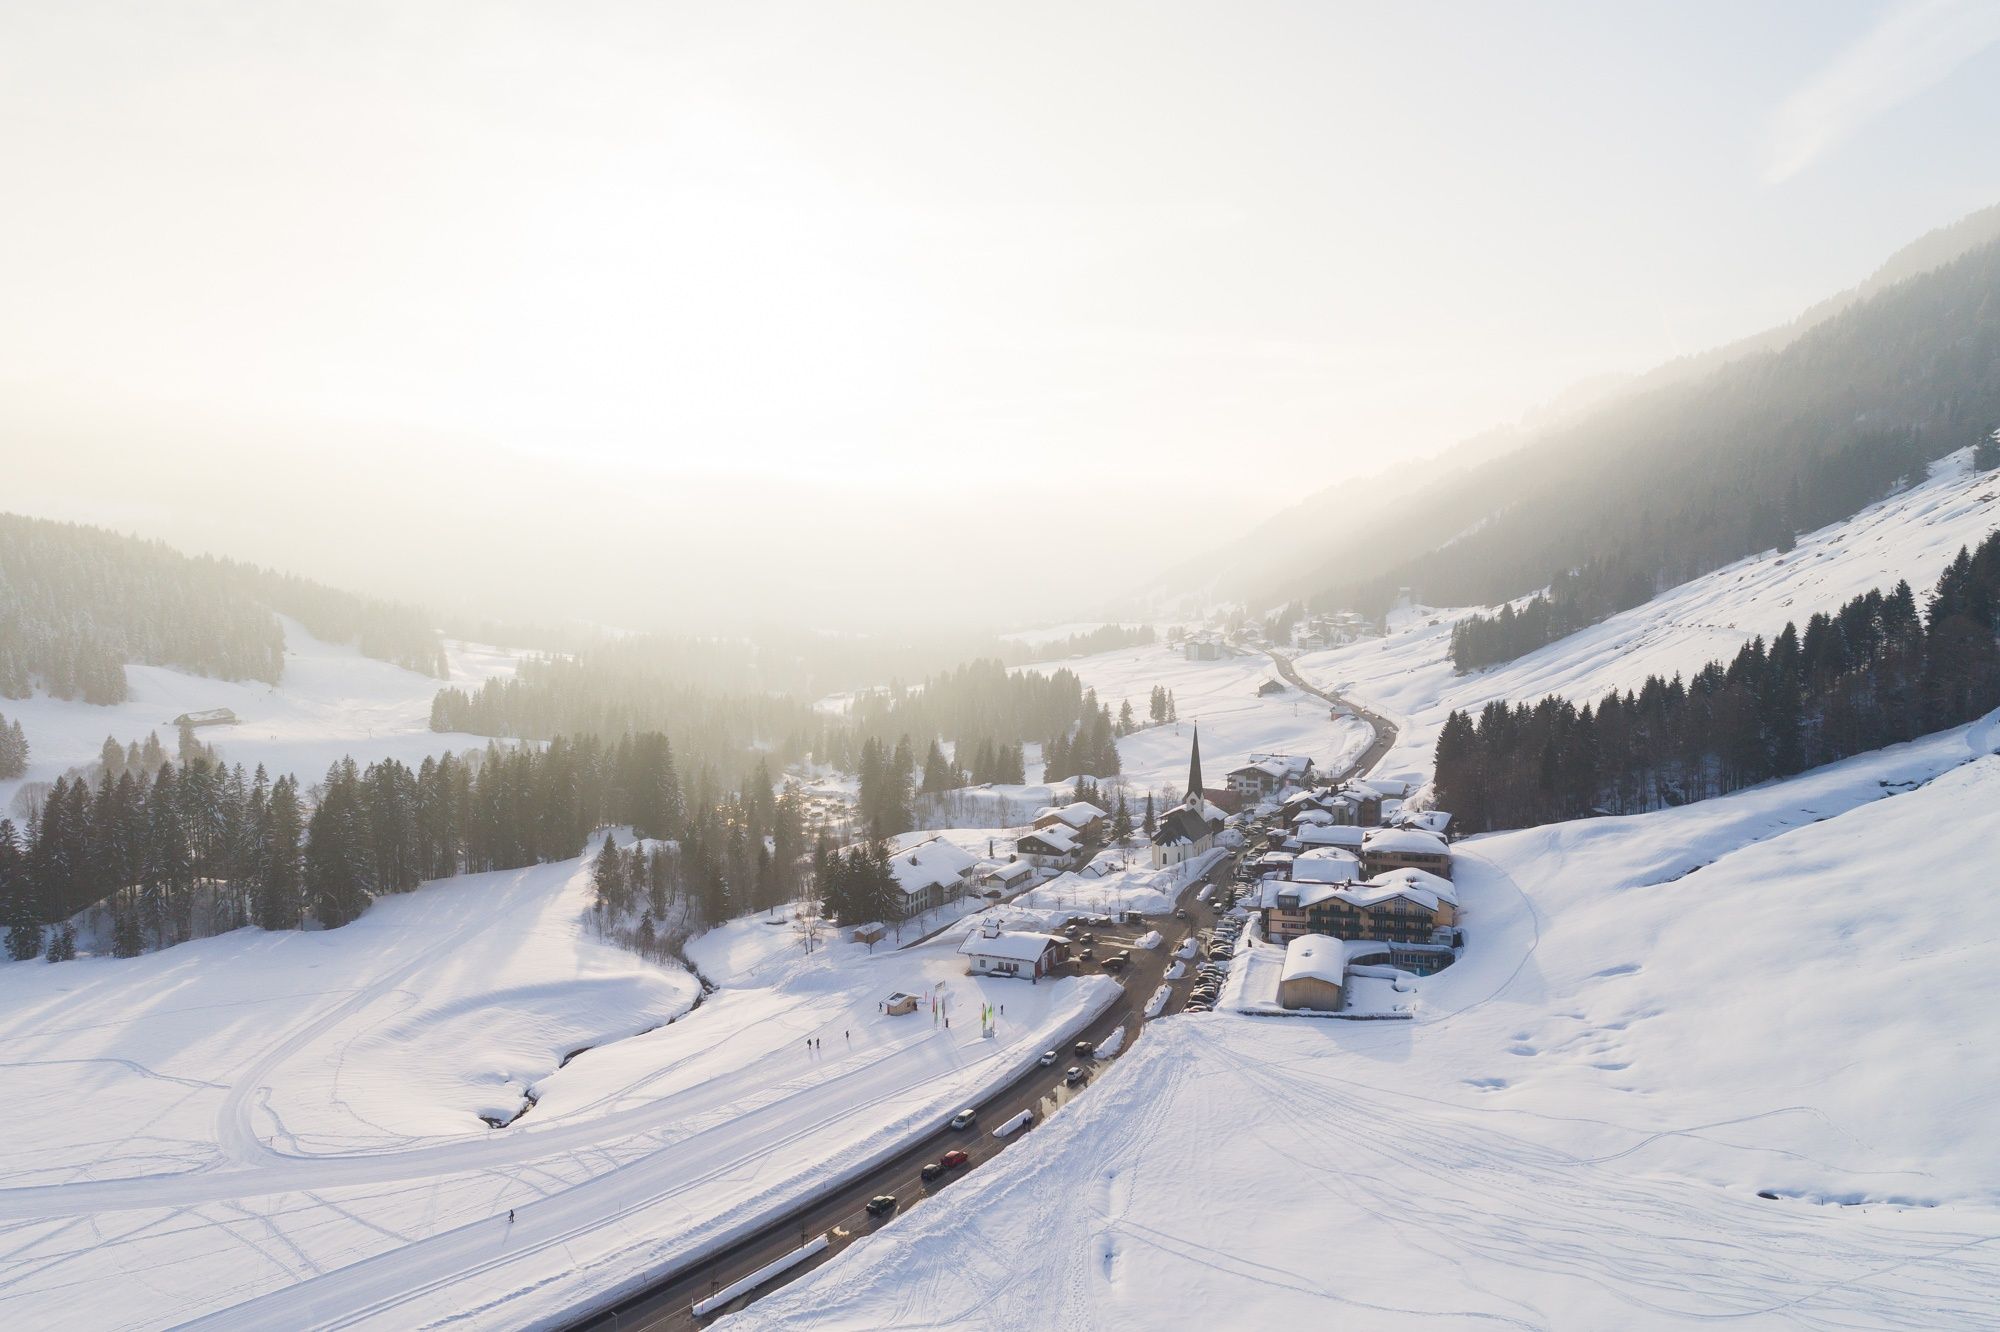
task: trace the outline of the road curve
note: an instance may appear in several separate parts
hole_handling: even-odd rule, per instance
[[[1395,744],[1399,729],[1385,717],[1335,693],[1314,686],[1301,677],[1290,658],[1273,649],[1265,648],[1265,652],[1273,661],[1281,676],[1298,689],[1324,700],[1331,706],[1345,707],[1369,723],[1374,728],[1375,738],[1351,766],[1336,776],[1335,781],[1366,774],[1379,764]]]

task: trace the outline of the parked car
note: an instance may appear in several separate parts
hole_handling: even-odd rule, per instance
[[[961,1110],[950,1120],[950,1127],[954,1130],[963,1130],[971,1126],[976,1120],[976,1110],[969,1107]]]
[[[969,1156],[965,1151],[958,1149],[953,1149],[943,1154],[938,1164],[946,1168],[958,1168],[969,1164]]]
[[[1186,920],[1190,918],[1189,912],[1184,908],[1177,908],[1174,913],[1175,918],[1179,920]]]
[[[1039,1065],[1043,1067],[1052,1066],[1056,1061],[1058,1057],[1058,1052],[1054,1050],[1048,1050],[1041,1055],[1038,1061]]]
[[[932,1181],[942,1176],[945,1172],[945,1167],[937,1162],[927,1162],[921,1167],[920,1176],[925,1181]]]
[[[1071,1066],[1065,1073],[1065,1082],[1072,1087],[1084,1081],[1086,1076],[1084,1070],[1077,1066]]]
[[[897,1203],[896,1196],[883,1194],[872,1197],[865,1206],[865,1210],[872,1216],[881,1216],[895,1209]]]
[[[1103,959],[1101,965],[1102,969],[1107,972],[1116,972],[1124,969],[1128,960],[1124,954],[1117,954]]]
[[[1094,949],[1088,947],[1081,949],[1078,955],[1080,959],[1085,961],[1094,960]]]

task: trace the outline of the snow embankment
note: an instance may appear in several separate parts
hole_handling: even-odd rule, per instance
[[[1127,1034],[1126,1028],[1122,1026],[1115,1030],[1093,1049],[1093,1058],[1100,1061],[1112,1059],[1123,1049]]]
[[[697,1317],[705,1316],[826,1250],[831,1245],[828,1236],[823,1233],[802,1246],[758,1269],[747,1276],[720,1289],[713,1295],[694,1303],[690,1311]]]

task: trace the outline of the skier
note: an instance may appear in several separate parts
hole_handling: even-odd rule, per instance
[[[514,1209],[510,1209],[507,1216],[508,1225],[510,1225],[514,1222],[515,1216]]]

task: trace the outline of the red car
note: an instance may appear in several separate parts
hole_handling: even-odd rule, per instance
[[[965,1166],[970,1160],[965,1150],[953,1149],[944,1154],[940,1159],[940,1164],[948,1168],[955,1168]]]

